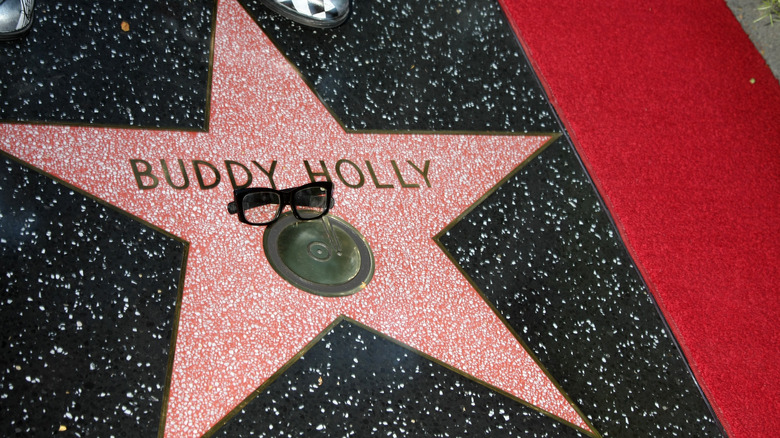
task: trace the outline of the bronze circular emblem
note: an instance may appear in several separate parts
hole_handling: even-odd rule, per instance
[[[364,238],[358,230],[342,219],[329,214],[324,219],[301,221],[289,213],[285,213],[264,231],[263,242],[266,257],[273,269],[290,284],[304,291],[318,295],[334,297],[351,295],[366,287],[373,275],[375,266],[372,252]]]

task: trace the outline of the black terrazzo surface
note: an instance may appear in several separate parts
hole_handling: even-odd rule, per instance
[[[722,432],[710,411],[602,205],[567,139],[562,137],[546,149],[440,239],[443,244],[550,372],[604,437],[719,437]]]
[[[325,30],[307,28],[270,12],[257,0],[241,0],[243,4],[264,31],[299,70],[321,99],[331,110],[347,130],[547,132],[557,131],[557,125],[544,95],[503,13],[496,0],[386,2],[375,0],[352,1],[352,12],[345,24],[333,29]]]
[[[305,436],[346,437],[350,436],[463,437],[586,437],[586,435],[421,356],[351,322],[344,320],[336,326],[277,379],[270,384],[241,411],[213,435],[217,437],[282,437]]]
[[[0,346],[0,436],[50,436],[63,425],[71,436],[153,436],[158,432],[181,263],[187,250],[181,244],[3,157],[0,175],[0,256],[3,293],[0,310],[3,337]],[[603,436],[720,436],[720,431],[566,137],[559,139],[440,239],[447,248]],[[348,130],[402,131],[563,132],[497,3],[491,0],[399,3],[358,0],[346,24],[330,31],[308,29],[274,15],[254,0],[241,2]],[[27,39],[0,44],[0,121],[33,121],[200,130],[207,126],[209,47],[215,2],[180,0],[175,2],[105,1],[84,5],[43,0],[36,3],[36,23]],[[335,436],[344,435],[451,436],[580,436],[578,432],[346,321],[335,328],[217,432],[216,436]]]
[[[69,437],[148,437],[157,435],[161,419],[181,268],[185,252],[183,243],[150,229],[126,215],[102,205],[0,155],[0,294],[0,437],[52,436],[59,431]]]
[[[130,126],[201,130],[207,128],[210,50],[215,4],[213,0],[180,0],[168,2],[129,0],[82,2],[39,0],[35,2],[33,27],[29,35],[20,40],[0,43],[0,121],[47,122]],[[122,29],[123,21],[128,24],[128,31]]]

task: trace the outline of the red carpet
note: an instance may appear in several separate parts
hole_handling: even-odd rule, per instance
[[[703,389],[731,438],[775,437],[780,429],[780,395],[776,381],[780,374],[780,301],[778,297],[780,240],[780,85],[722,0],[625,2],[619,1],[534,2],[526,0],[503,0],[503,5],[576,146],[591,173],[643,275],[677,337]]]

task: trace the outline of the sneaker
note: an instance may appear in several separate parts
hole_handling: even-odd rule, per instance
[[[11,40],[24,36],[30,29],[32,25],[32,20],[34,0],[0,0],[0,41]]]
[[[335,27],[341,24],[346,20],[350,7],[349,0],[262,0],[263,4],[273,11],[289,19],[307,26],[319,28],[330,28]]]

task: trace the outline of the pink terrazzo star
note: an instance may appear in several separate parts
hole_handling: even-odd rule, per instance
[[[207,432],[342,314],[579,427],[588,427],[498,316],[431,239],[555,136],[419,135],[347,134],[236,2],[219,2],[209,133],[0,124],[0,144],[5,151],[149,223],[188,241],[189,247],[167,409],[166,437],[195,437]],[[262,246],[263,229],[240,224],[225,208],[233,196],[228,167],[239,184],[247,181],[251,173],[253,186],[269,186],[271,177],[280,189],[311,181],[305,163],[316,173],[327,171],[336,185],[334,215],[346,220],[363,234],[375,254],[376,271],[368,287],[353,296],[329,299],[300,291],[280,278],[267,263]],[[171,180],[167,182],[160,160],[165,160]]]

